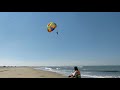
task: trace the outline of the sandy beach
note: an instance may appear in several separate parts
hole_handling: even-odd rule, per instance
[[[66,78],[66,77],[60,74],[53,72],[46,71],[38,70],[28,67],[1,67],[0,70],[0,78]]]

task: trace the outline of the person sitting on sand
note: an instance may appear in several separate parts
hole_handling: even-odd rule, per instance
[[[80,72],[77,67],[76,65],[74,68],[74,72],[70,75],[67,77],[72,78],[81,78],[81,76]]]

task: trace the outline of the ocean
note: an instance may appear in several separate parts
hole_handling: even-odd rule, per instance
[[[116,66],[77,66],[81,73],[81,78],[120,78],[120,65]],[[67,76],[71,74],[74,70],[74,66],[40,66],[38,67],[34,67],[34,69],[42,70],[47,71],[55,72],[60,74],[64,74],[62,75]]]

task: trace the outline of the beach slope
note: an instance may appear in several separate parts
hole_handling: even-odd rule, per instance
[[[30,67],[4,67],[0,68],[0,78],[66,78],[66,77],[60,74],[53,72],[38,70],[34,69]]]

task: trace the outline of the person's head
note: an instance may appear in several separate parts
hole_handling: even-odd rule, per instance
[[[74,70],[78,70],[77,65],[76,67],[75,65]]]

